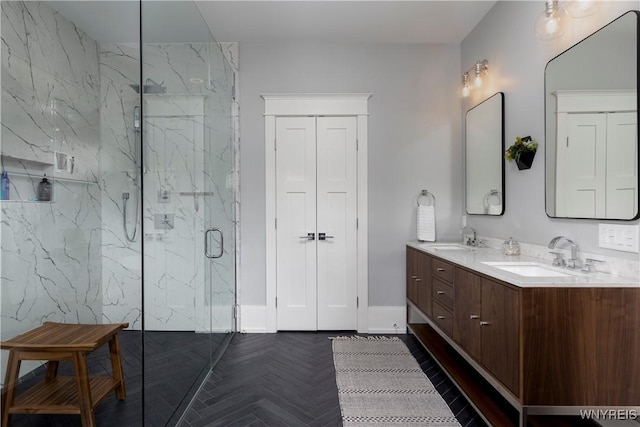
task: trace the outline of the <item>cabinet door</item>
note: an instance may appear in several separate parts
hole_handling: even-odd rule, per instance
[[[453,336],[454,340],[460,344],[465,351],[475,359],[481,361],[481,328],[480,324],[481,306],[481,278],[477,275],[465,270],[459,268],[455,268],[454,277],[454,315]]]
[[[416,279],[418,278],[417,263],[418,251],[414,249],[407,247],[406,250],[406,290],[407,298],[415,304],[418,305],[418,297],[417,284]]]
[[[417,256],[417,296],[418,306],[422,312],[430,316],[432,315],[432,299],[431,295],[432,289],[431,264],[431,257],[428,255],[418,251]]]
[[[519,395],[519,311],[519,292],[506,286],[482,277],[481,306],[481,360],[486,369],[492,374],[517,396]]]

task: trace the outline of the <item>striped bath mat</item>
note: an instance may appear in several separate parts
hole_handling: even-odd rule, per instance
[[[447,427],[460,425],[446,403],[426,376],[404,343],[398,337],[356,337],[333,337],[332,344],[336,377],[343,422],[344,427],[380,426],[421,426]]]

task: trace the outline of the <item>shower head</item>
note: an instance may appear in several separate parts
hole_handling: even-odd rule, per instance
[[[147,78],[143,87],[143,94],[162,94],[166,93],[167,87],[163,86],[164,82],[158,83],[149,78]],[[136,84],[131,84],[129,85],[136,93],[140,93],[140,85]]]

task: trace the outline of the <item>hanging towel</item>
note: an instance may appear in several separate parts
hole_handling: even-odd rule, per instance
[[[433,242],[436,240],[435,219],[435,209],[434,205],[423,206],[421,205],[417,207],[417,239],[420,241],[429,241]]]

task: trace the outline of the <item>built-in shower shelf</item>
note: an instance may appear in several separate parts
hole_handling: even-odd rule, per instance
[[[1,203],[20,204],[51,204],[56,202],[54,201],[47,201],[27,200],[0,200]]]

